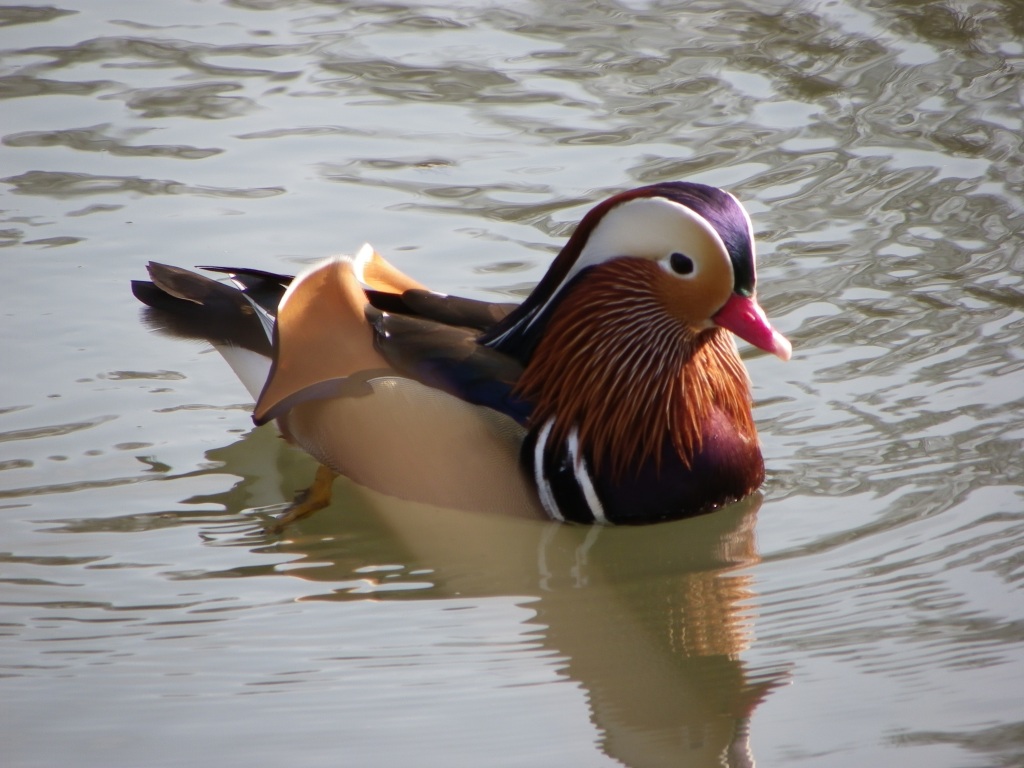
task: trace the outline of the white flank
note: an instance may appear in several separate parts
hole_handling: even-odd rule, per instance
[[[246,388],[254,401],[258,398],[270,373],[271,363],[270,358],[250,350],[235,346],[223,344],[214,344],[215,348],[227,362]]]

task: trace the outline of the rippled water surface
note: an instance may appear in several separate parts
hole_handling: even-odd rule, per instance
[[[287,0],[58,1],[0,7],[0,316],[0,739],[3,765],[588,766],[1018,766],[1024,763],[1024,285],[1024,107],[1024,7],[1016,0],[804,0],[377,3]],[[789,365],[745,349],[770,476],[760,496],[705,518],[638,529],[591,529],[417,509],[339,481],[334,507],[274,538],[260,527],[312,477],[313,462],[249,420],[249,397],[213,351],[152,334],[127,288],[149,258],[182,265],[230,263],[287,271],[369,240],[407,271],[445,292],[501,299],[525,295],[586,207],[611,191],[678,178],[730,188],[751,210],[759,240],[761,301],[797,350]]]

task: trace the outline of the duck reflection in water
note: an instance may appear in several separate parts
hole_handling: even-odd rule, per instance
[[[759,493],[710,515],[647,527],[585,527],[441,509],[395,499],[341,479],[334,495],[339,514],[313,516],[293,525],[282,540],[249,523],[208,528],[209,536],[294,555],[287,569],[252,571],[256,575],[277,574],[322,584],[325,590],[311,600],[422,599],[514,597],[536,612],[532,634],[554,658],[564,659],[564,673],[586,689],[591,718],[602,737],[601,750],[631,768],[654,766],[752,766],[749,726],[754,710],[773,688],[787,681],[785,669],[750,670],[740,657],[751,642],[756,601],[750,570],[758,561],[754,530],[761,499]],[[227,493],[192,500],[270,515],[280,506],[260,507],[301,482],[309,463],[279,446],[265,430],[256,430],[241,441],[209,453],[210,460],[243,479]],[[426,589],[396,590],[394,577],[376,582],[367,565],[403,563],[408,581],[431,583]]]
[[[567,658],[567,672],[590,691],[591,709],[608,754],[630,765],[750,765],[746,731],[751,712],[774,680],[749,681],[739,656],[748,643],[749,577],[733,572],[756,562],[752,531],[764,466],[752,413],[750,383],[732,334],[786,361],[792,346],[772,326],[758,303],[752,223],[738,199],[721,189],[687,182],[666,182],[618,193],[588,211],[530,296],[518,306],[461,299],[429,291],[365,246],[356,256],[329,260],[294,277],[245,268],[209,268],[230,276],[233,287],[176,267],[150,263],[148,280],[132,284],[155,326],[175,334],[212,341],[254,397],[256,424],[276,421],[283,436],[321,464],[308,502],[294,507],[273,529],[290,534],[280,548],[324,563],[323,541],[304,553],[301,537],[286,528],[328,503],[337,474],[347,491],[346,515],[306,524],[352,527],[355,506],[387,528],[409,558],[432,569],[437,595],[533,595],[547,645]],[[340,553],[304,577],[345,581],[366,562]],[[613,530],[554,525],[544,521],[639,524],[691,517],[715,509],[718,513],[669,525]]]

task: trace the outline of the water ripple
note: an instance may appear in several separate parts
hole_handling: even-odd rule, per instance
[[[4,442],[56,437],[92,428],[117,419],[117,415],[106,415],[83,421],[60,424],[56,424],[4,432],[0,432],[0,442]]]
[[[107,134],[112,127],[108,124],[83,128],[54,131],[31,131],[4,135],[2,143],[11,147],[44,147],[63,146],[80,151],[101,152],[116,156],[134,157],[138,156],[153,157],[168,157],[193,160],[202,159],[221,153],[222,149],[166,145],[133,145]]]
[[[171,0],[165,3],[0,8],[0,26],[11,27],[0,84],[6,130],[0,145],[9,204],[1,215],[7,286],[4,342],[19,370],[2,412],[4,523],[4,675],[17,702],[3,739],[15,762],[51,764],[98,741],[80,738],[132,719],[133,736],[84,761],[140,764],[167,747],[166,723],[193,734],[193,752],[231,754],[261,725],[273,760],[313,746],[366,763],[428,762],[546,764],[719,764],[723,748],[741,765],[751,727],[762,763],[1019,764],[1022,559],[1024,414],[1024,117],[1020,106],[1024,29],[1017,2],[714,0],[503,4]],[[148,256],[186,265],[207,256],[285,270],[370,238],[418,277],[445,290],[520,296],[531,288],[580,215],[597,198],[632,185],[684,178],[730,188],[751,211],[760,250],[758,295],[796,350],[787,367],[742,347],[752,375],[769,477],[757,525],[747,518],[732,555],[694,572],[686,557],[712,555],[691,534],[735,512],[644,531],[501,528],[501,523],[402,516],[339,480],[337,508],[274,540],[260,528],[309,477],[310,462],[250,423],[215,356],[160,341],[139,325],[126,286]],[[403,741],[390,738],[394,717],[421,729]],[[40,711],[69,725],[54,735],[38,728]],[[783,667],[798,684],[765,697]]]
[[[30,6],[8,5],[0,8],[0,28],[24,24],[42,23],[54,20],[66,15],[74,15],[76,11],[44,6]]]
[[[286,189],[279,187],[245,188],[228,188],[190,185],[175,181],[70,172],[44,171],[30,171],[17,176],[0,178],[0,182],[11,185],[14,194],[41,195],[57,198],[72,198],[94,195],[107,195],[121,193],[137,193],[147,195],[190,195],[202,197],[237,198],[261,198],[283,194]]]

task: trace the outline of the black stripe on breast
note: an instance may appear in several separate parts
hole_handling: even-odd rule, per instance
[[[549,421],[539,429],[531,429],[524,442],[521,454],[522,463],[533,480],[545,509],[553,519],[588,524],[605,521],[598,518],[588,501],[584,486],[592,487],[584,465],[578,468],[585,476],[577,477],[576,467],[568,447],[565,443],[553,444],[549,441],[550,427]],[[540,457],[539,472],[537,461]]]

